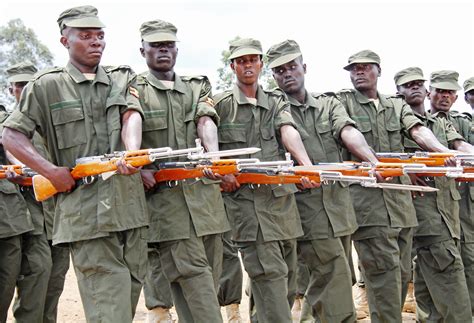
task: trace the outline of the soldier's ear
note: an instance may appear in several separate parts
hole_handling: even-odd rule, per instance
[[[68,39],[66,36],[61,36],[60,41],[62,45],[66,48],[69,48],[69,44]]]
[[[306,69],[307,71],[306,66],[306,65],[304,62],[303,65],[304,74],[306,74]]]
[[[235,67],[233,61],[233,59],[230,64],[230,66],[233,72],[234,71],[235,73]]]
[[[456,102],[456,101],[458,97],[458,95],[456,95],[454,100],[453,103]]]
[[[140,47],[139,50],[143,58],[144,56],[145,58],[145,52],[143,47]]]
[[[377,66],[378,72],[378,77],[382,76],[381,75],[381,67],[379,66]]]

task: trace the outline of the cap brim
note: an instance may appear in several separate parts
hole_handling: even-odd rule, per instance
[[[349,64],[343,67],[346,70],[350,70],[350,67],[355,64],[358,64],[363,63],[361,64],[371,63],[379,65],[379,62],[376,61],[372,59],[366,58],[359,58],[361,59],[356,59]]]
[[[178,41],[177,36],[171,33],[150,33],[152,34],[143,35],[142,38],[144,41],[149,42],[159,42],[172,41],[176,42]]]
[[[67,21],[64,22],[64,25],[68,27],[79,28],[104,28],[105,26],[98,18],[94,17],[85,17],[83,18],[75,19]]]
[[[12,83],[21,82],[28,82],[32,80],[34,76],[33,74],[18,74],[8,78],[8,82]]]
[[[414,75],[407,75],[400,78],[396,83],[397,86],[405,84],[409,82],[418,80],[425,81],[427,80],[425,79],[424,79],[422,75],[418,75],[412,74]]]
[[[453,90],[457,91],[462,89],[458,84],[450,82],[439,82],[435,83],[431,83],[430,86],[435,88],[447,90]]]
[[[262,51],[258,50],[259,49],[252,48],[246,47],[248,48],[242,48],[236,51],[230,55],[228,59],[231,60],[235,58],[240,57],[246,55],[263,55]]]
[[[472,90],[474,90],[474,84],[473,84],[469,86],[464,89],[464,93],[466,93]]]
[[[280,66],[289,62],[293,60],[302,55],[301,53],[290,53],[292,54],[283,55],[272,61],[268,63],[268,68],[274,68]]]

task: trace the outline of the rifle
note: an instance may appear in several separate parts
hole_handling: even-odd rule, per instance
[[[429,176],[433,177],[438,176],[444,176],[439,174],[443,169],[448,171],[443,175],[450,178],[454,178],[458,181],[474,181],[474,154],[448,153],[422,152],[417,152],[413,153],[375,153],[380,162],[387,163],[419,165],[422,164],[429,167],[419,174],[416,172],[418,176]],[[446,158],[454,158],[456,162],[456,167],[443,167]]]
[[[375,172],[379,172],[384,177],[400,176],[405,174],[402,167],[386,167],[384,170],[383,165],[373,166],[367,163],[324,163],[313,166],[301,166],[291,167],[285,170],[276,170],[273,168],[255,168],[249,167],[242,170],[236,175],[237,181],[241,184],[249,184],[253,185],[268,184],[296,184],[301,183],[301,178],[306,177],[310,180],[318,183],[327,184],[337,181],[359,184],[364,187],[373,188],[393,189],[430,192],[437,191],[436,188],[422,186],[387,183],[377,183],[375,176]]]
[[[80,158],[76,160],[76,165],[71,171],[71,176],[76,180],[82,179],[85,184],[92,184],[98,175],[105,180],[114,175],[117,168],[117,161],[124,160],[129,166],[138,167],[148,165],[159,159],[173,158],[185,156],[189,160],[203,160],[236,155],[251,154],[258,152],[260,148],[248,148],[228,150],[213,152],[205,152],[201,144],[199,138],[196,141],[196,147],[177,150],[168,147],[130,151],[122,151],[96,156]],[[33,186],[36,200],[42,201],[58,193],[56,189],[48,179],[41,175],[33,176]]]
[[[17,183],[22,186],[32,186],[32,177],[38,174],[31,169],[23,165],[1,165],[0,172],[0,179],[7,179],[7,173],[6,175],[7,170],[13,171],[14,172],[19,175],[22,175],[22,177],[16,179],[16,183]]]

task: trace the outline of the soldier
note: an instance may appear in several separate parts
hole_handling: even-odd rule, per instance
[[[42,322],[56,322],[59,298],[64,288],[65,276],[69,266],[69,249],[62,247],[52,246],[52,231],[54,212],[54,203],[52,198],[41,203],[36,201],[31,187],[23,186],[21,190],[34,223],[35,229],[32,233],[28,233],[23,240],[24,248],[23,270],[24,270],[18,283],[18,295],[14,307],[14,315],[17,320],[24,315],[26,321],[33,322],[42,318]],[[9,91],[15,98],[17,105],[20,99],[21,92],[28,82],[32,80],[34,75],[37,71],[36,67],[30,62],[22,62],[7,69],[10,83]],[[31,141],[42,156],[50,160],[43,139],[36,132]],[[13,164],[20,164],[10,153],[8,157]],[[46,270],[52,262],[52,268]],[[47,272],[51,272],[48,277]]]
[[[368,190],[353,184],[350,189],[359,228],[352,236],[360,261],[365,280],[371,318],[372,322],[401,322],[401,310],[406,294],[407,286],[411,276],[411,256],[413,229],[417,224],[415,210],[408,191],[374,189]],[[354,89],[341,90],[338,94],[350,117],[354,120],[370,146],[377,152],[403,152],[402,135],[405,132],[426,151],[448,151],[448,149],[438,142],[431,131],[422,125],[421,121],[414,116],[410,108],[401,97],[382,95],[377,90],[377,80],[381,73],[379,56],[371,50],[364,50],[351,56],[345,68],[349,72]],[[400,183],[409,184],[410,180],[407,175],[392,180]],[[346,160],[359,160],[347,151]]]
[[[158,250],[163,272],[171,285],[171,290],[180,322],[222,322],[216,291],[222,267],[222,233],[230,230],[218,184],[214,181],[204,178],[195,181],[179,182],[174,188],[164,183],[157,183],[153,176],[155,169],[142,170],[143,181],[147,190],[151,190],[147,195],[148,207],[151,215],[149,245]],[[145,116],[143,128],[143,148],[159,147],[170,147],[174,149],[182,149],[194,147],[196,138],[200,138],[205,148],[209,151],[218,150],[217,131],[218,116],[213,106],[210,83],[205,76],[181,77],[175,73],[174,68],[178,51],[176,34],[178,29],[172,24],[161,20],[144,22],[140,28],[142,40],[141,54],[145,59],[149,70],[139,76],[138,87]]]
[[[460,253],[458,249],[460,236],[460,225],[458,200],[460,199],[455,180],[444,177],[436,177],[433,181],[425,177],[413,178],[415,183],[422,185],[428,185],[438,188],[439,192],[429,192],[413,198],[417,219],[419,224],[414,233],[413,247],[416,251],[416,261],[414,278],[415,288],[415,296],[419,309],[428,314],[427,321],[432,322],[466,322],[471,320],[470,307],[466,306],[470,301]],[[425,80],[421,68],[411,67],[399,71],[394,78],[398,93],[403,95],[416,117],[435,134],[436,138],[443,144],[453,149],[469,152],[473,152],[473,147],[466,143],[461,135],[457,133],[452,124],[445,118],[433,117],[429,112],[425,112],[424,101],[427,95],[427,91],[424,85]],[[421,150],[420,146],[409,138],[405,137],[403,143],[406,152],[413,152]],[[454,86],[457,81],[447,78],[447,82]],[[437,75],[435,72],[432,76],[432,82],[436,83]],[[456,298],[446,297],[446,295],[456,295]]]
[[[312,307],[313,316],[317,317],[323,322],[354,322],[356,318],[352,297],[352,279],[348,261],[351,250],[351,234],[355,232],[357,225],[349,190],[345,184],[335,184],[295,193],[298,208],[303,226],[304,236],[298,239],[298,252],[308,266],[310,273],[310,281],[305,295]],[[341,149],[343,144],[354,154],[364,160],[375,163],[377,160],[361,133],[355,128],[355,123],[347,114],[344,108],[333,93],[319,94],[311,94],[305,89],[304,78],[306,67],[298,44],[292,40],[287,40],[271,47],[267,52],[268,64],[278,85],[286,94],[291,107],[292,115],[312,163],[342,162]]]
[[[7,180],[0,180],[0,283],[0,322],[6,322],[9,307],[15,291],[15,287],[22,268],[22,236],[34,230],[34,226],[32,221],[31,216],[27,210],[26,203],[20,192],[19,187]],[[0,164],[4,165],[8,163],[3,146],[1,134],[0,136]],[[0,131],[3,127],[2,125],[8,116],[4,106],[0,104]]]
[[[141,142],[141,111],[136,91],[132,86],[136,77],[128,66],[106,67],[99,65],[105,45],[103,24],[97,16],[97,8],[90,6],[82,6],[66,10],[60,14],[58,21],[61,34],[61,43],[69,52],[69,61],[66,67],[50,69],[37,74],[22,95],[19,106],[4,124],[4,147],[21,161],[51,181],[59,193],[56,197],[53,237],[53,245],[68,244],[70,249],[87,321],[132,322],[146,270],[146,254],[145,227],[148,221],[144,191],[139,189],[143,184],[138,170],[119,161],[117,175],[105,180],[95,177],[89,181],[78,181],[77,185],[70,172],[77,158],[104,154],[126,149],[131,150],[139,149]],[[39,154],[30,141],[36,129],[44,139],[52,161],[48,161]]]
[[[474,109],[474,77],[472,77],[464,81],[463,85],[465,96],[464,96],[466,103],[470,105],[471,109]]]
[[[296,238],[302,235],[301,224],[295,201],[294,194],[297,190],[294,185],[264,185],[259,187],[248,185],[240,186],[233,175],[216,176],[224,181],[221,186],[225,193],[224,200],[232,228],[232,238],[241,253],[244,266],[251,280],[251,293],[254,298],[258,322],[291,322],[291,308],[296,292],[296,279],[295,275],[297,255],[296,250]],[[217,95],[215,108],[220,118],[220,124],[218,129],[220,150],[253,146],[260,147],[262,151],[251,156],[266,161],[284,159],[283,145],[301,165],[311,165],[292,118],[289,105],[285,102],[283,93],[279,91],[265,91],[258,85],[258,78],[263,66],[261,43],[256,40],[248,38],[231,42],[229,59],[237,80],[233,89]],[[315,185],[307,180],[302,184],[308,188]]]

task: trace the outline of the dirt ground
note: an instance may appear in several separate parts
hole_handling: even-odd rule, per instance
[[[58,323],[66,323],[73,322],[75,323],[86,322],[79,294],[76,278],[71,263],[71,267],[67,274],[64,291],[60,299],[58,314]],[[147,310],[145,306],[144,297],[142,292],[137,309],[135,317],[133,322],[146,322],[146,316]],[[242,303],[240,309],[242,317],[246,323],[249,323],[247,312],[248,314],[248,297],[243,293]],[[415,322],[415,316],[412,314],[404,314],[404,318],[403,322]],[[11,310],[10,311],[7,322],[13,322]],[[225,311],[223,308],[222,315],[225,323],[226,321]],[[365,323],[370,322],[370,320],[359,320],[358,323]],[[246,284],[247,275],[244,275],[244,287]],[[294,316],[294,322],[298,322],[298,318]],[[173,317],[176,318],[176,315],[173,311]],[[357,256],[354,251],[354,256],[357,257]]]

